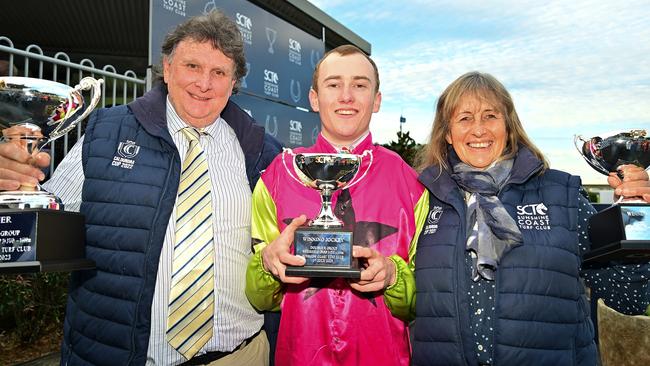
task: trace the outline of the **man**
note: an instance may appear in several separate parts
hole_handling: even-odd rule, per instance
[[[332,198],[336,214],[354,234],[354,257],[363,259],[366,264],[358,282],[349,282],[343,279],[311,279],[285,276],[286,265],[304,265],[304,258],[289,254],[295,229],[307,220],[304,214],[314,218],[321,206],[318,192],[299,183],[290,177],[284,166],[291,163],[289,154],[278,156],[262,175],[253,193],[253,212],[252,237],[260,241],[248,267],[246,294],[257,310],[282,310],[275,356],[276,365],[409,365],[410,355],[407,326],[412,314],[413,296],[406,297],[406,289],[415,285],[411,270],[414,241],[423,222],[427,199],[423,189],[417,181],[416,174],[398,155],[372,143],[369,127],[372,114],[379,110],[381,101],[378,72],[375,63],[357,47],[347,45],[339,47],[327,53],[316,67],[309,96],[312,108],[320,114],[322,130],[315,145],[295,151],[306,152],[366,154],[355,180],[365,174],[358,184],[336,192]]]
[[[90,119],[83,140],[72,149],[45,187],[62,198],[68,209],[79,209],[86,219],[86,256],[95,261],[97,269],[73,273],[67,306],[61,364],[152,365],[204,364],[217,365],[268,365],[268,344],[261,328],[263,319],[249,304],[242,289],[246,265],[250,256],[250,209],[251,191],[261,171],[279,151],[280,146],[244,112],[228,100],[246,70],[241,36],[235,24],[222,13],[216,12],[189,19],[167,36],[162,47],[163,82],[131,104],[96,111]],[[32,158],[11,144],[1,144],[0,149],[0,189],[16,189],[21,182],[34,183],[44,175],[26,163]],[[37,166],[46,166],[50,157],[40,154],[33,158]],[[199,224],[191,220],[201,216]]]

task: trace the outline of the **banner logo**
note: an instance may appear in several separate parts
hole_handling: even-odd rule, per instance
[[[273,47],[277,37],[277,31],[274,29],[266,27],[265,29],[266,31],[266,37],[269,44],[268,51],[270,54],[274,54],[274,47]]]
[[[163,9],[164,9],[175,14],[180,15],[184,17],[186,16],[186,0],[164,0],[162,1]]]
[[[321,58],[321,56],[319,52],[315,50],[311,50],[310,56],[310,60],[312,68],[313,69],[315,69],[317,65]]]
[[[313,128],[311,135],[312,140],[312,144],[315,144],[317,140],[318,136],[320,132],[319,127],[317,126]]]
[[[252,37],[253,39],[252,30],[252,19],[245,15],[240,13],[236,13],[235,20],[236,20],[236,24],[242,36],[242,41],[248,45],[252,45]]]
[[[215,0],[211,0],[207,2],[204,7],[203,12],[204,15],[209,13],[217,8],[216,5]]]
[[[265,125],[266,132],[270,134],[271,136],[276,137],[277,137],[278,129],[278,125],[277,118],[278,117],[267,114],[266,116]]]
[[[264,72],[264,94],[274,97],[279,98],[279,77],[277,73],[271,70],[265,69]]]
[[[240,84],[241,88],[245,88],[249,87],[247,85],[246,79],[250,73],[251,69],[251,64],[248,62],[246,62],[246,71],[245,75],[242,76]]]
[[[300,82],[296,80],[292,79],[290,85],[290,94],[292,99],[294,103],[298,103],[301,99],[301,93]]]
[[[301,45],[298,41],[291,38],[289,38],[289,61],[296,64],[300,66],[302,61],[301,52]]]
[[[289,123],[289,142],[290,144],[301,145],[303,144],[302,133],[302,122],[297,120],[290,120]]]

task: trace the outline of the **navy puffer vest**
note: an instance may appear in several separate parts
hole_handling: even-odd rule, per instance
[[[538,176],[541,163],[526,149],[520,149],[513,168],[513,174],[499,196],[506,209],[517,223],[524,237],[524,244],[512,250],[503,258],[497,270],[493,365],[596,365],[596,352],[588,307],[579,275],[580,261],[577,232],[577,209],[580,178],[551,169]],[[413,351],[413,365],[476,365],[475,346],[469,323],[469,277],[465,259],[466,231],[465,214],[466,208],[462,193],[446,172],[434,167],[424,171],[420,178],[430,191],[430,214],[419,238],[416,257],[416,273],[417,296]]]
[[[179,155],[166,127],[165,112],[166,89],[160,85],[130,105],[98,110],[91,115],[84,137],[82,156],[85,179],[83,187],[81,211],[86,217],[86,256],[96,262],[97,269],[76,272],[72,274],[64,327],[64,339],[62,347],[62,365],[145,365],[150,328],[151,306],[159,260],[166,229],[176,199],[181,165]],[[252,189],[261,172],[280,150],[280,144],[270,136],[236,105],[228,103],[221,115],[235,131],[245,156],[247,175]]]

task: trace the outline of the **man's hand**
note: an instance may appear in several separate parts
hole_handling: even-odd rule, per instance
[[[349,284],[354,289],[361,292],[368,292],[381,291],[391,285],[395,282],[395,274],[396,270],[394,262],[377,251],[368,247],[353,246],[353,257],[365,259],[366,264],[365,268],[361,271],[361,278],[357,281]]]
[[[4,142],[0,144],[0,190],[15,190],[19,189],[21,185],[36,186],[38,182],[43,180],[45,176],[39,168],[47,167],[50,163],[50,158],[49,154],[41,152],[33,155],[31,155],[24,149],[14,143]]]
[[[616,190],[614,198],[616,201],[621,196],[629,198],[640,197],[645,201],[650,203],[650,184],[648,172],[642,168],[635,165],[623,165],[619,167],[619,172],[621,172],[624,178],[621,180],[616,173],[610,173],[607,179],[609,185]]]
[[[301,256],[295,256],[290,253],[290,246],[293,241],[295,230],[307,221],[305,214],[293,219],[293,220],[282,232],[276,239],[263,249],[261,254],[264,268],[271,273],[277,278],[284,283],[289,283],[298,284],[306,281],[309,278],[301,277],[291,277],[285,275],[285,270],[287,265],[297,266],[301,266],[305,264],[305,258]]]

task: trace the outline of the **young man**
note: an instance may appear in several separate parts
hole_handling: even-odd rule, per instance
[[[370,58],[355,46],[341,46],[327,53],[316,67],[310,98],[311,107],[321,115],[322,131],[315,145],[295,151],[308,153],[317,152],[326,153],[349,152],[360,155],[369,150],[372,159],[363,159],[359,175],[368,170],[364,179],[348,189],[339,190],[331,197],[337,216],[343,220],[347,229],[354,230],[354,257],[361,258],[367,263],[360,280],[350,282],[342,278],[312,279],[285,276],[286,265],[303,265],[305,259],[290,254],[294,231],[309,217],[314,218],[321,206],[319,192],[304,186],[291,178],[285,168],[285,163],[291,164],[290,155],[278,156],[262,175],[253,194],[252,237],[260,241],[248,268],[246,294],[257,310],[282,310],[275,359],[276,365],[408,365],[410,360],[408,325],[414,298],[405,298],[406,289],[415,284],[410,267],[418,228],[422,227],[427,200],[423,189],[417,181],[416,174],[397,154],[372,143],[369,127],[372,114],[379,110],[381,101],[377,68]]]
[[[83,139],[71,151],[44,187],[62,198],[68,209],[78,209],[86,218],[86,256],[96,262],[97,269],[73,273],[67,306],[61,364],[145,365],[209,364],[214,365],[268,365],[268,343],[261,329],[263,318],[249,304],[241,288],[250,255],[250,208],[251,192],[260,173],[279,151],[280,146],[244,112],[228,100],[246,71],[243,46],[237,26],[222,13],[216,12],[188,19],[167,36],[162,47],[163,82],[129,105],[98,110],[91,116]],[[28,164],[31,156],[11,144],[0,144],[0,189],[16,189],[21,182],[36,183],[43,173]],[[129,166],[111,164],[127,144],[131,153]],[[49,157],[41,153],[36,159],[37,166],[47,166]],[[185,218],[201,217],[200,223]],[[194,198],[186,193],[202,192]],[[194,206],[206,209],[193,211]]]

